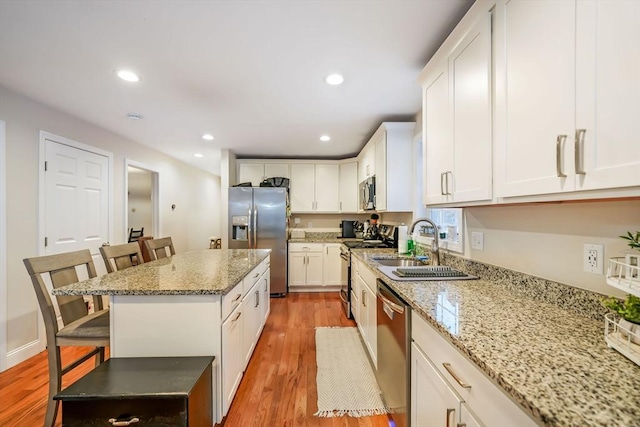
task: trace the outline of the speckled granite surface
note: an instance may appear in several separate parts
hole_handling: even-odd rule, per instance
[[[268,249],[260,250],[212,250],[206,249],[176,254],[170,257],[142,264],[138,266],[108,274],[54,290],[53,295],[193,295],[226,294],[272,252]]]
[[[419,314],[471,360],[490,378],[543,425],[558,427],[618,426],[631,427],[640,426],[640,367],[605,345],[603,319],[596,320],[591,312],[591,300],[576,303],[569,301],[573,296],[559,286],[549,289],[548,295],[544,295],[546,285],[538,283],[507,283],[510,278],[497,276],[506,274],[503,269],[489,268],[485,271],[478,265],[468,271],[462,258],[455,267],[482,278],[472,281],[398,282],[391,280],[380,273],[370,255],[392,252],[389,250],[353,250],[353,255],[368,264],[377,276],[385,280]],[[444,301],[454,313],[445,319],[438,308]],[[559,304],[551,303],[552,299],[560,299]],[[530,285],[532,291],[522,290]],[[577,293],[579,299],[583,298],[582,293]]]

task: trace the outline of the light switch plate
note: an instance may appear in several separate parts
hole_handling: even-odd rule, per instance
[[[471,247],[472,249],[482,251],[483,249],[483,240],[484,236],[482,232],[472,232],[471,239]]]

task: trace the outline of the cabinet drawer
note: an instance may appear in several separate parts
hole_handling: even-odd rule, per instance
[[[358,270],[358,274],[362,277],[363,281],[369,288],[372,294],[376,295],[377,293],[376,277],[374,273],[364,264],[360,262]]]
[[[244,287],[243,280],[236,285],[230,292],[223,296],[222,301],[222,307],[221,311],[223,320],[227,318],[232,311],[241,303],[243,294]]]
[[[503,392],[470,361],[464,356],[437,331],[416,313],[412,311],[412,338],[433,363],[443,377],[450,383],[453,388],[486,425],[509,425],[527,427],[537,425],[522,409]],[[469,387],[463,386],[462,383]]]
[[[289,252],[323,252],[323,243],[289,243]]]
[[[258,280],[261,275],[262,270],[261,269],[262,263],[253,269],[249,274],[247,274],[243,280],[243,289],[242,294],[245,295],[255,284]]]

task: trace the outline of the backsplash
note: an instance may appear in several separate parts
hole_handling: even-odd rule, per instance
[[[609,310],[602,306],[601,301],[604,295],[586,290],[493,265],[487,264],[442,251],[440,255],[442,264],[455,268],[466,273],[474,275],[502,286],[511,291],[533,299],[555,305],[578,314],[597,320],[602,321],[604,316]],[[430,248],[424,245],[418,244],[416,248],[416,255],[430,255]]]

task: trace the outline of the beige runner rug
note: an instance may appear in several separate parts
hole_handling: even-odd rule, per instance
[[[316,333],[317,382],[318,410],[314,415],[321,417],[337,417],[345,415],[356,417],[384,414],[389,413],[381,398],[381,392],[376,381],[375,375],[355,327],[317,327]]]

